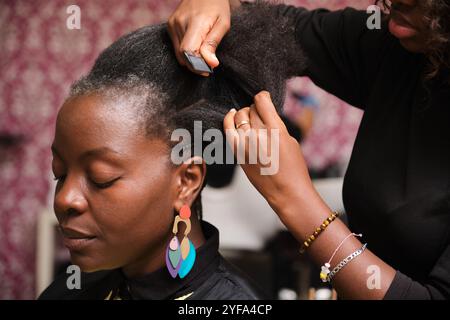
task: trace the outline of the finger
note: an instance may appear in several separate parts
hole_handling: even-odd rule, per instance
[[[230,27],[229,16],[228,19],[224,19],[220,18],[216,21],[212,28],[207,35],[200,48],[200,52],[202,56],[210,67],[215,68],[219,65],[219,61],[215,53],[216,53],[217,48],[224,36],[229,31]]]
[[[236,129],[235,124],[235,119],[234,119],[237,112],[237,110],[233,108],[228,112],[224,118],[223,123],[224,129],[226,136],[227,141],[233,151],[234,155],[235,153],[236,155],[237,145],[239,141],[239,136]]]
[[[267,129],[267,128],[260,117],[256,109],[256,107],[253,103],[250,108],[250,118],[252,129],[256,129],[255,132],[258,142],[257,141],[258,155],[258,159],[261,165],[268,165],[263,160],[270,157],[271,139],[268,138],[269,134],[271,137],[271,129]],[[266,158],[259,158],[263,154]]]
[[[203,42],[204,37],[205,38],[211,27],[211,24],[204,21],[204,19],[196,19],[198,20],[193,20],[192,24],[187,27],[186,31],[183,36],[183,40],[181,42],[179,50],[183,56],[185,51],[195,54],[200,56],[200,47]],[[192,68],[189,62],[185,64],[192,72],[208,77],[210,73],[200,72]]]
[[[171,38],[175,52],[176,57],[179,63],[184,66],[187,64],[184,58],[184,54],[180,51],[181,40],[183,37],[185,32],[184,29],[186,24],[184,20],[180,17],[174,14],[168,19],[168,32]]]
[[[236,113],[235,118],[235,123],[237,132],[239,136],[239,142],[237,146],[236,153],[235,152],[237,163],[242,164],[246,163],[249,153],[250,144],[252,140],[251,135],[253,134],[251,125],[250,120],[250,107],[246,107],[241,109]]]
[[[180,41],[177,33],[171,28],[169,28],[168,31],[172,41],[174,51],[176,58],[180,65],[185,66],[186,66],[186,63],[185,58],[183,54],[181,54],[180,47]]]
[[[250,120],[252,128],[252,129],[256,129],[256,133],[258,136],[261,143],[265,143],[266,140],[262,141],[263,138],[267,140],[267,136],[272,134],[272,129],[274,129],[278,130],[281,128],[285,128],[284,123],[281,124],[276,127],[268,127],[265,125],[258,112],[255,105],[250,106]],[[260,129],[265,129],[263,130],[258,130]],[[269,141],[270,143],[270,138]]]
[[[179,20],[175,23],[174,28],[174,30],[176,34],[180,40],[180,46],[181,44],[181,40],[183,39],[186,32],[187,27],[187,23],[181,20]]]
[[[244,131],[244,132],[251,129],[250,114],[250,110],[249,106],[241,109],[236,113],[234,120],[235,120],[236,129],[239,131]]]
[[[255,107],[258,114],[264,123],[268,127],[280,128],[284,127],[284,124],[277,112],[277,111],[271,99],[270,93],[266,91],[262,91],[254,97]]]
[[[187,27],[180,45],[180,50],[193,53],[200,54],[200,48],[204,40],[207,36],[212,27],[213,23],[210,22],[203,19],[194,19]]]
[[[258,113],[254,104],[253,103],[250,107],[250,111],[249,116],[250,114],[250,119],[251,127],[257,129],[261,128],[265,128],[264,122],[263,122]]]

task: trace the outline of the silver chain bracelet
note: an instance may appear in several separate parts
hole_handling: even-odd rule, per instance
[[[346,265],[351,261],[364,252],[367,246],[367,243],[365,243],[362,247],[351,254],[345,258],[329,273],[327,278],[327,282],[331,282],[332,278]]]

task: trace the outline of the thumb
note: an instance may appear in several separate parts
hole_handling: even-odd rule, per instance
[[[220,19],[216,21],[216,22],[210,31],[207,35],[200,48],[200,52],[202,56],[206,62],[210,67],[215,68],[219,65],[219,61],[215,53],[216,53],[217,48],[223,38],[230,28],[230,23]]]

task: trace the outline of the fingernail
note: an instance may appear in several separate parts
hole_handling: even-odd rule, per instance
[[[238,111],[234,108],[233,108],[229,111],[235,113]]]
[[[216,53],[211,53],[211,57],[212,57],[214,61],[215,59],[215,62],[219,63],[219,61],[216,55],[214,54]]]

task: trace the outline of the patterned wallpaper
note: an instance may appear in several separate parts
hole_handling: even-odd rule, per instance
[[[135,0],[105,0],[99,1],[77,0],[73,1],[59,0],[48,1],[40,0],[2,0],[0,4],[0,135],[14,137],[18,143],[13,145],[0,144],[0,299],[34,299],[35,273],[36,223],[39,212],[50,203],[51,154],[50,150],[56,113],[72,82],[88,71],[98,53],[120,35],[141,26],[166,20],[179,1]],[[321,105],[316,115],[316,125],[321,130],[314,129],[302,148],[311,166],[319,168],[348,157],[361,114],[315,87],[306,79],[291,81],[290,87],[315,96]],[[318,7],[340,8],[347,6],[367,6],[366,0],[296,0],[286,1],[311,8]],[[81,9],[81,30],[66,29],[66,7],[76,3]]]

